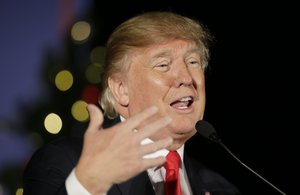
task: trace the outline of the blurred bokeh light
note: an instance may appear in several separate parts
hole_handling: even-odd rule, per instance
[[[46,130],[50,133],[52,134],[56,134],[59,133],[62,127],[62,121],[60,117],[56,114],[55,113],[51,113],[47,115],[44,121],[44,125]]]
[[[88,120],[89,119],[89,115],[87,109],[87,105],[88,105],[85,101],[81,100],[77,100],[79,101],[76,101],[73,105],[71,109],[72,116],[78,121],[80,122],[84,122]]]
[[[91,27],[89,23],[85,21],[77,21],[72,27],[71,32],[71,36],[74,41],[77,42],[81,43],[88,39],[88,38],[90,35],[91,31]]]
[[[67,70],[63,70],[61,71],[56,75],[55,80],[55,84],[58,89],[62,91],[66,91],[66,90],[70,89],[73,84],[73,76],[71,72]]]

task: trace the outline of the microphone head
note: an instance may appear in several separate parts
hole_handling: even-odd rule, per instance
[[[204,137],[212,141],[217,143],[221,143],[221,140],[217,134],[217,133],[214,127],[208,122],[204,120],[200,120],[196,123],[195,127],[198,133]]]

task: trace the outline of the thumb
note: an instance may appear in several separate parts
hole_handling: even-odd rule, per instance
[[[87,131],[88,132],[92,132],[90,133],[97,131],[102,128],[103,121],[104,119],[103,114],[99,108],[96,105],[92,104],[88,104],[87,109],[89,113],[90,120],[89,125]]]

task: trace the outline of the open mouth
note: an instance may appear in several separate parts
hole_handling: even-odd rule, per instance
[[[190,96],[186,96],[188,97],[183,97],[171,103],[170,106],[176,109],[178,109],[182,110],[187,109],[193,104],[194,100],[194,98]]]

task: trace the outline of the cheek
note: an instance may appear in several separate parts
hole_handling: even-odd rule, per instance
[[[174,79],[167,75],[162,75],[158,77],[154,77],[152,80],[153,86],[156,87],[171,87],[173,82],[174,82]]]
[[[158,107],[159,101],[160,101],[164,98],[168,91],[169,87],[169,83],[168,79],[164,78],[159,78],[152,75],[151,78],[147,75],[143,75],[143,77],[137,76],[139,77],[134,79],[140,81],[138,82],[133,82],[129,87],[129,96],[130,100],[129,100],[132,107],[136,107],[133,109],[137,110],[141,111],[141,110],[153,105],[157,105]]]
[[[192,73],[192,75],[194,82],[197,87],[198,90],[204,91],[205,89],[205,77],[203,72],[202,71],[200,72]]]
[[[159,75],[154,73],[152,74],[148,74],[140,75],[134,78],[132,90],[136,90],[137,91],[141,94],[148,95],[154,95],[154,96],[158,95],[162,95],[163,91],[166,91],[172,84],[172,78],[168,77],[168,75]],[[139,80],[138,81],[138,82],[135,81]]]
[[[198,82],[202,82],[203,81],[205,76],[203,70],[201,69],[196,70],[198,71],[193,71],[192,74],[194,73],[195,75],[194,74],[194,79],[198,81]]]
[[[146,78],[139,75],[134,78],[134,81],[130,82],[128,87],[129,97],[129,110],[130,110],[132,114],[142,111],[142,110],[147,108],[152,105],[151,101],[153,98],[155,93],[153,93],[153,92],[155,88],[151,82],[146,79]]]

